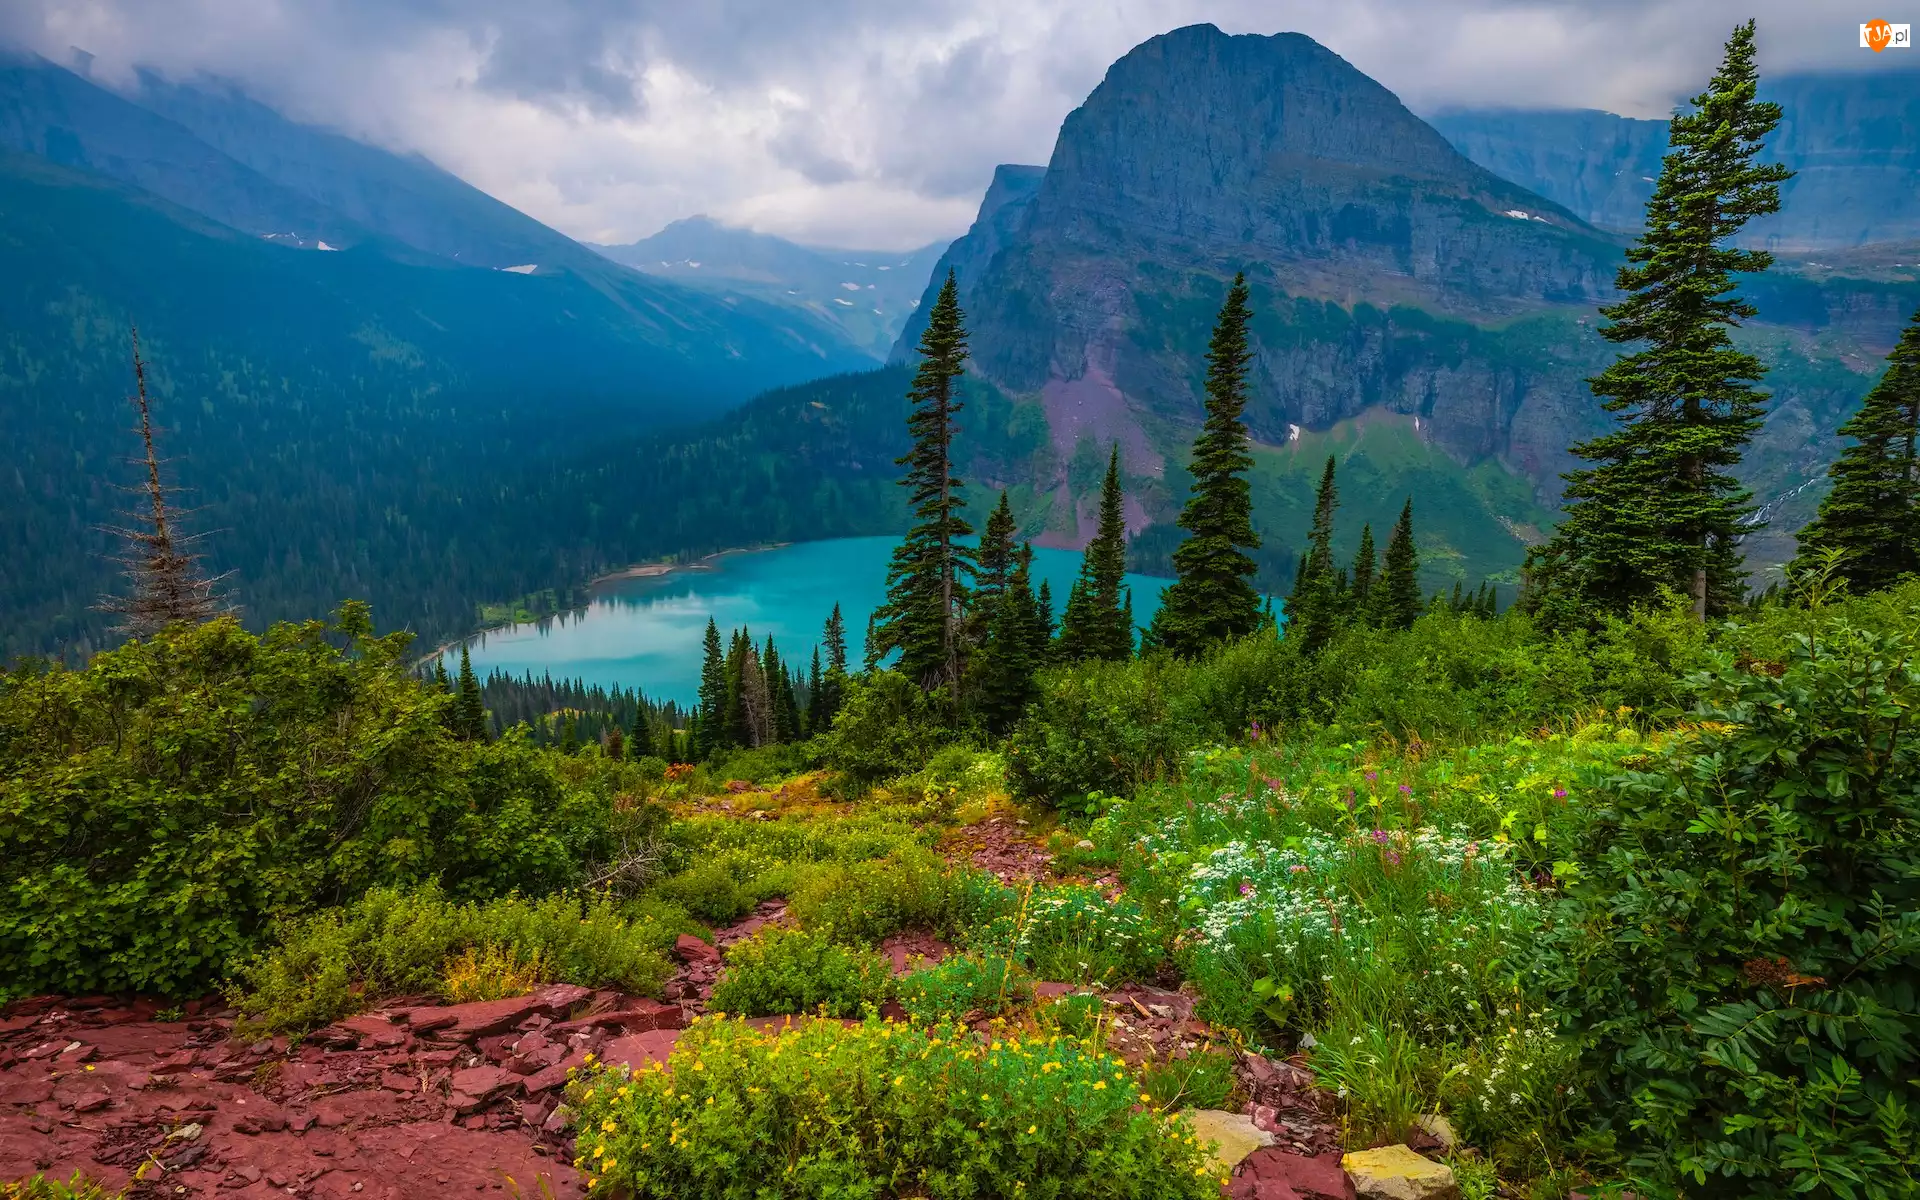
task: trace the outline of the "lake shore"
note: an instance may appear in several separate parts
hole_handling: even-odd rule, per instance
[[[784,548],[792,544],[783,542],[745,547],[730,548],[712,553],[692,562],[680,562],[673,560],[658,560],[630,565],[595,577],[586,584],[591,588],[607,583],[630,579],[657,578],[681,571],[705,571],[715,569],[714,561],[729,555],[760,552]]]

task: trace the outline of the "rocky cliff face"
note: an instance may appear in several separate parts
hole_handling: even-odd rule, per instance
[[[1535,411],[1567,400],[1561,352],[1542,348],[1536,317],[1591,306],[1607,292],[1621,245],[1558,206],[1473,164],[1382,87],[1308,37],[1232,37],[1200,25],[1155,38],[1125,56],[1065,124],[1037,188],[1031,169],[1002,168],[975,228],[949,250],[934,278],[958,271],[978,370],[1008,389],[1041,396],[1063,462],[1083,437],[1121,441],[1135,470],[1156,474],[1199,410],[1196,392],[1208,327],[1230,275],[1244,269],[1257,292],[1260,346],[1250,421],[1260,439],[1285,443],[1293,426],[1320,428],[1380,404],[1423,418],[1427,432],[1466,458],[1513,451],[1512,429],[1558,429]],[[1529,464],[1556,456],[1555,435],[1518,443]],[[895,350],[904,355],[920,331],[910,322]],[[1539,362],[1505,346],[1542,350]]]
[[[1491,469],[1539,502],[1556,502],[1569,447],[1608,425],[1584,382],[1616,353],[1596,332],[1627,237],[1594,228],[1587,215],[1630,226],[1657,167],[1665,126],[1593,113],[1479,126],[1478,143],[1453,129],[1481,166],[1347,62],[1302,35],[1232,36],[1198,25],[1149,40],[1124,57],[1064,124],[1046,169],[1002,167],[974,228],[946,251],[920,312],[951,265],[969,318],[976,371],[1044,410],[1053,453],[1036,458],[1030,483],[1053,540],[1070,545],[1085,534],[1083,482],[1071,467],[1093,445],[1121,444],[1133,493],[1146,501],[1134,528],[1171,521],[1185,492],[1177,467],[1197,420],[1207,334],[1233,272],[1245,271],[1254,290],[1256,363],[1248,420],[1256,440],[1281,451],[1302,436],[1369,413],[1396,414],[1468,475]],[[1799,485],[1831,456],[1806,452],[1809,438],[1833,427],[1870,381],[1889,305],[1849,294],[1861,320],[1835,321],[1834,305],[1796,284],[1796,297],[1775,296],[1778,327],[1745,334],[1775,360],[1778,420],[1755,450],[1754,483],[1763,500]],[[1500,177],[1488,165],[1549,182],[1583,214]],[[1522,539],[1523,518],[1489,508],[1476,519]],[[909,359],[925,317],[904,328],[893,358]],[[1272,513],[1265,527],[1289,539],[1286,514]]]
[[[1751,224],[1742,237],[1747,243],[1784,251],[1811,251],[1920,238],[1920,75],[1884,68],[1866,72],[1794,76],[1762,82],[1761,96],[1783,106],[1782,121],[1768,144],[1768,158],[1790,165],[1798,174],[1782,188],[1782,212]],[[1629,231],[1639,229],[1667,144],[1665,121],[1631,119],[1596,111],[1460,110],[1434,115],[1431,123],[1472,161],[1549,197],[1595,225]]]

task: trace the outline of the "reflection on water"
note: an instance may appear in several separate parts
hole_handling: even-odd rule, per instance
[[[721,555],[703,569],[677,570],[664,576],[618,579],[599,586],[588,609],[482,634],[469,646],[475,671],[484,675],[496,669],[518,676],[528,671],[608,686],[639,687],[651,698],[691,704],[696,697],[704,630],[710,617],[724,634],[743,624],[762,642],[772,633],[784,659],[805,667],[834,603],[840,603],[847,628],[850,660],[859,665],[868,615],[885,599],[885,574],[896,537],[871,537],[807,542],[767,551]],[[1081,564],[1079,552],[1036,549],[1035,575],[1050,582],[1057,620]],[[1129,575],[1136,621],[1146,623],[1157,609],[1166,579]]]

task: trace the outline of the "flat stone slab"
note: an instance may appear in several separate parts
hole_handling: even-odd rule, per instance
[[[1423,1157],[1404,1144],[1350,1153],[1343,1157],[1342,1166],[1351,1176],[1359,1200],[1461,1200],[1461,1192],[1451,1168]]]
[[[1249,1116],[1241,1113],[1205,1109],[1185,1112],[1200,1143],[1215,1143],[1212,1160],[1223,1176],[1258,1149],[1273,1145],[1273,1135],[1257,1127]]]

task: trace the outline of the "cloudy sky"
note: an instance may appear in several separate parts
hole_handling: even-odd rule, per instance
[[[1397,92],[1417,112],[1448,105],[1578,106],[1660,117],[1711,74],[1719,45],[1737,19],[1759,17],[1764,71],[1875,66],[1857,45],[1858,21],[1904,12],[1856,12],[1802,0],[949,0],[7,0],[0,4],[0,36],[65,62],[71,45],[95,54],[95,76],[111,79],[139,62],[178,78],[204,71],[229,78],[288,114],[428,158],[575,237],[611,243],[646,236],[674,218],[700,213],[814,243],[893,249],[953,236],[966,227],[995,162],[1046,162],[1060,121],[1130,46],[1176,26],[1209,21],[1232,33],[1306,32]]]

